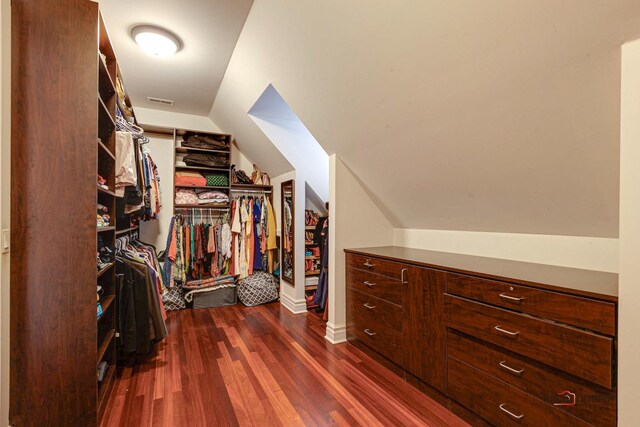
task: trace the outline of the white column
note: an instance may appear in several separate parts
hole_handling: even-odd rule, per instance
[[[638,362],[640,358],[640,40],[622,45],[622,62],[620,176],[620,257],[619,280],[619,309],[618,318],[619,332],[618,355],[618,422],[620,426],[628,426],[637,425],[640,418],[640,366]]]

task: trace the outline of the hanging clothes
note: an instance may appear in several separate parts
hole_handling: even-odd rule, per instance
[[[153,343],[164,338],[168,334],[165,322],[166,316],[162,296],[166,289],[163,283],[163,277],[160,273],[160,265],[153,247],[139,242],[129,242],[118,239],[116,246],[116,260],[118,295],[119,295],[118,314],[119,346],[124,354],[146,354],[150,352]]]

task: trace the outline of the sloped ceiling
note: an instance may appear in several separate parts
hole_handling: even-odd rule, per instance
[[[329,154],[337,153],[364,185],[395,227],[614,237],[618,236],[620,44],[640,36],[640,0],[487,0],[345,1],[297,2],[282,0],[255,0],[209,116],[217,125],[235,135],[245,153],[274,176],[290,167],[246,114],[265,88],[271,83]]]
[[[125,79],[127,89],[135,106],[181,113],[206,116],[209,112],[252,4],[253,0],[190,0],[186,2],[171,0],[101,0],[100,7]],[[153,24],[170,30],[181,38],[184,46],[179,52],[169,57],[155,57],[145,54],[130,35],[131,28],[138,24]],[[149,102],[146,97],[153,97],[175,101],[175,105],[169,106]]]

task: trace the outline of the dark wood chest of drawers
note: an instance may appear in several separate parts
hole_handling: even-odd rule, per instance
[[[575,273],[577,283],[588,283],[591,278],[583,271],[505,261],[514,271],[514,278],[493,274],[485,268],[475,271],[469,269],[470,257],[462,256],[462,268],[452,262],[444,263],[438,252],[415,251],[405,259],[399,257],[396,248],[376,248],[369,253],[363,250],[347,251],[347,331],[349,340],[357,340],[488,422],[497,425],[552,426],[616,426],[616,326],[617,298],[606,293],[601,296],[589,289],[565,288],[545,280],[540,283],[527,280],[526,267],[537,268],[533,275],[565,278]],[[611,275],[594,272],[594,282],[618,279]],[[438,259],[439,263],[416,259],[423,252]]]

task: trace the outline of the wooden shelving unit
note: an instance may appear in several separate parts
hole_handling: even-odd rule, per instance
[[[231,198],[231,163],[232,137],[228,134],[200,132],[183,129],[175,129],[172,131],[174,138],[174,154],[175,162],[174,164],[178,162],[178,157],[191,154],[210,154],[218,156],[222,154],[226,156],[228,161],[228,166],[224,167],[190,166],[183,166],[175,165],[174,170],[174,194],[180,189],[185,189],[197,191],[219,191],[226,194]],[[227,177],[227,185],[223,186],[203,186],[179,185],[175,184],[175,173],[181,171],[199,172],[204,176],[208,174],[219,174]],[[212,138],[223,142],[227,145],[228,149],[212,149],[189,147],[183,146],[184,138],[194,134]],[[197,204],[181,205],[174,205],[174,214],[182,210],[188,210],[193,209],[211,211],[228,211],[230,207],[229,203],[225,204],[219,204],[201,205]]]
[[[97,57],[98,67],[97,85],[98,89],[98,131],[96,148],[98,152],[97,174],[102,176],[107,182],[108,190],[97,186],[97,203],[107,206],[110,219],[110,226],[97,228],[98,241],[96,247],[100,244],[113,248],[116,234],[115,156],[116,152],[115,141],[116,124],[114,119],[116,116],[117,94],[114,82],[116,78],[116,58],[101,15],[99,15],[99,37]],[[105,375],[102,381],[98,381],[96,398],[97,404],[98,424],[104,412],[113,381],[115,371],[116,361],[117,294],[114,262],[97,272],[97,286],[101,287],[101,292],[98,296],[102,311],[101,315],[96,317],[97,337],[97,347],[96,370],[100,363],[104,361],[108,364]],[[99,54],[105,54],[105,59]]]

